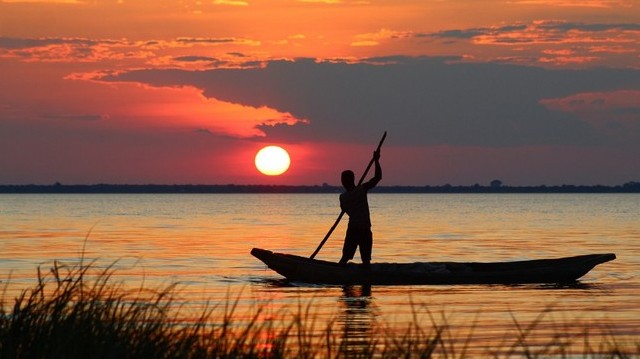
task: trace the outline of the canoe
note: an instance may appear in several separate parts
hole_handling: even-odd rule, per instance
[[[433,262],[401,263],[372,263],[368,270],[359,265],[351,263],[344,267],[337,263],[313,259],[290,254],[276,253],[265,249],[253,248],[251,254],[265,263],[268,267],[291,281],[319,284],[336,284],[340,285],[357,284],[388,285],[480,284],[519,284],[542,283],[573,283],[597,265],[616,259],[615,253],[593,254],[551,259],[542,259],[506,262]]]

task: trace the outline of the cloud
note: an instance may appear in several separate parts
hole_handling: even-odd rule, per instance
[[[146,62],[147,67],[150,65],[156,68],[180,68],[194,70],[198,70],[214,68],[248,68],[261,66],[264,62],[254,60],[246,56],[238,56],[231,54],[224,54],[219,57],[204,56],[196,55],[176,56],[178,57],[167,56],[157,57],[150,59]]]
[[[194,37],[190,38],[182,37],[175,40],[177,43],[186,44],[203,44],[207,45],[224,44],[235,44],[253,46],[259,46],[261,42],[254,40],[238,38],[206,38]]]
[[[229,51],[218,58],[200,55],[211,47],[225,46],[233,48],[237,46],[259,46],[261,42],[253,40],[240,38],[181,37],[171,40],[152,40],[138,41],[103,39],[69,38],[22,38],[0,37],[0,58],[16,58],[22,61],[27,62],[95,63],[107,60],[119,61],[127,67],[138,67],[144,65],[152,65],[158,67],[185,67],[186,63],[202,66],[201,62],[209,61],[211,66],[254,66],[244,65],[242,61],[237,61],[238,56]],[[182,54],[186,48],[195,53],[176,56],[169,56],[165,54],[172,51]]]
[[[357,5],[369,5],[371,1],[365,0],[296,0],[297,2],[304,3],[315,3],[333,5],[341,4],[350,5],[352,4]]]
[[[582,0],[578,1],[574,0],[516,0],[509,3],[518,5],[539,5],[559,7],[575,7],[598,8],[608,8],[629,7],[633,7],[633,0]]]
[[[112,60],[143,59],[151,55],[140,43],[123,40],[100,39],[96,40],[81,38],[22,38],[0,37],[0,57],[18,58],[24,61],[61,62],[97,62],[108,59]]]
[[[619,91],[601,92],[590,92],[574,94],[563,98],[546,99],[542,99],[541,103],[553,110],[566,112],[590,114],[599,113],[604,114],[608,117],[615,113],[622,113],[635,114],[636,116],[627,120],[640,122],[640,90],[617,90]]]
[[[9,49],[21,49],[37,47],[42,47],[52,45],[70,44],[84,46],[92,46],[101,43],[115,44],[119,42],[109,40],[107,41],[99,41],[82,38],[22,38],[0,37],[0,48]]]
[[[50,114],[42,116],[45,119],[61,120],[80,121],[93,121],[106,120],[110,118],[110,116],[106,114],[93,115],[89,114],[76,115],[74,114]]]
[[[172,58],[176,61],[189,62],[201,62],[199,61],[212,62],[217,61],[217,59],[212,57],[204,56],[178,56],[180,57],[176,57]]]
[[[421,34],[416,34],[417,37],[427,37],[440,38],[451,39],[449,38],[458,39],[471,39],[478,36],[486,35],[490,33],[506,33],[516,31],[520,31],[525,30],[528,26],[521,24],[517,25],[513,25],[497,27],[472,28],[466,29],[453,29],[440,31],[435,33]]]
[[[213,3],[215,5],[221,5],[240,6],[247,6],[250,4],[246,1],[236,0],[214,0]]]
[[[344,2],[341,0],[297,0],[298,2],[307,3],[316,3],[333,4],[339,4]]]
[[[430,33],[413,33],[414,39],[430,44],[457,45],[461,46],[474,45],[466,48],[466,54],[476,61],[501,61],[515,63],[526,63],[545,66],[565,66],[570,65],[574,67],[603,65],[623,67],[637,67],[637,60],[630,55],[640,51],[640,23],[587,23],[552,20],[538,20],[533,22],[460,29],[451,29]],[[560,54],[561,51],[571,51],[571,54]],[[485,47],[491,47],[492,51],[487,51]]]
[[[629,148],[640,149],[640,90],[619,90],[615,91],[591,92],[579,93],[564,97],[541,100],[541,104],[554,111],[558,111],[570,114],[588,123],[612,140]]]
[[[0,2],[11,3],[50,3],[69,4],[81,4],[86,2],[87,1],[73,0],[2,0],[4,1],[0,1]]]
[[[183,37],[175,39],[177,40],[175,41],[179,43],[194,44],[204,44],[202,43],[210,44],[231,43],[235,41],[235,39],[233,38],[190,38]]]
[[[410,33],[405,31],[396,31],[384,28],[374,33],[369,33],[356,35],[354,40],[351,44],[351,46],[375,46],[380,44],[380,42],[392,39],[397,39],[406,38],[410,37]]]
[[[208,129],[204,128],[200,128],[193,131],[196,133],[209,136],[213,136],[214,134]]]
[[[107,46],[122,48],[128,51],[132,48],[169,48],[179,46],[206,45],[231,44],[246,45],[254,46],[259,45],[258,41],[249,39],[230,37],[223,37],[219,38],[211,37],[179,37],[173,40],[158,40],[130,41],[125,39],[117,40],[110,39],[60,38],[51,37],[43,38],[27,38],[5,37],[0,37],[0,49],[10,50],[46,47],[54,45],[76,46],[80,47]]]
[[[291,141],[315,140],[355,142],[367,137],[362,133],[376,133],[388,130],[405,145],[487,146],[492,147],[546,145],[601,145],[610,140],[589,123],[566,112],[550,109],[543,99],[567,97],[578,93],[603,91],[607,89],[640,89],[640,71],[631,69],[551,70],[494,63],[451,63],[451,58],[418,58],[395,57],[386,59],[371,59],[372,64],[362,63],[319,62],[312,59],[299,59],[295,61],[271,61],[264,68],[246,69],[222,69],[202,71],[166,70],[139,70],[103,77],[104,81],[130,81],[156,86],[192,86],[202,89],[205,96],[223,101],[257,107],[265,106],[309,121],[260,127],[270,138]]]
[[[617,90],[615,91],[589,92],[579,93],[560,98],[542,99],[540,103],[552,110],[575,114],[584,120],[591,121],[609,122],[613,121],[630,124],[640,125],[640,90]]]
[[[640,24],[631,23],[609,24],[588,24],[562,21],[542,20],[526,24],[515,24],[504,26],[444,30],[438,32],[417,34],[418,37],[449,39],[468,39],[480,44],[488,44],[519,45],[529,43],[560,43],[583,42],[637,42],[638,32],[640,32]]]

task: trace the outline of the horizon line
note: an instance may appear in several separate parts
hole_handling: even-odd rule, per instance
[[[320,185],[254,184],[104,184],[62,184],[57,182],[53,184],[0,184],[0,193],[8,194],[49,193],[106,193],[126,193],[130,194],[159,193],[336,193],[341,192],[343,186],[324,183]],[[453,185],[449,184],[439,185],[384,185],[378,186],[371,190],[372,193],[530,193],[640,193],[640,182],[632,181],[623,184],[613,185],[575,185],[571,184],[553,185],[521,185],[517,186],[507,185],[498,180],[494,180],[488,185]]]

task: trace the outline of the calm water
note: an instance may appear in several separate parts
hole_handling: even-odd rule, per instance
[[[597,267],[580,280],[580,285],[565,287],[545,285],[498,286],[476,285],[454,286],[376,286],[372,288],[304,285],[300,283],[287,284],[248,253],[254,247],[307,256],[311,254],[339,214],[337,195],[317,194],[233,194],[169,195],[0,195],[0,281],[7,284],[6,295],[12,296],[34,283],[37,265],[47,269],[54,260],[77,261],[88,235],[84,256],[108,264],[117,260],[116,278],[129,285],[156,286],[179,282],[181,297],[193,308],[238,297],[240,309],[266,302],[276,313],[279,308],[311,302],[314,317],[319,322],[331,319],[353,338],[366,337],[373,323],[383,323],[396,331],[415,318],[426,325],[434,321],[448,324],[454,334],[473,331],[476,344],[488,347],[508,341],[506,333],[514,331],[514,319],[523,326],[538,319],[536,335],[542,337],[584,330],[584,323],[593,331],[603,331],[620,343],[640,343],[640,194],[587,194],[494,194],[488,195],[370,194],[374,236],[374,262],[514,260],[614,252],[618,258]],[[338,260],[347,221],[343,221],[317,257],[329,260]]]

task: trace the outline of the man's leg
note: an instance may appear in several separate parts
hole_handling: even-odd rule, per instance
[[[342,252],[342,257],[339,262],[339,264],[344,265],[350,260],[354,257],[358,244],[357,237],[357,233],[354,233],[354,231],[348,228],[346,234]]]
[[[372,250],[372,233],[370,229],[366,229],[361,231],[360,235],[359,248],[361,258],[363,265],[367,268],[370,266]]]

